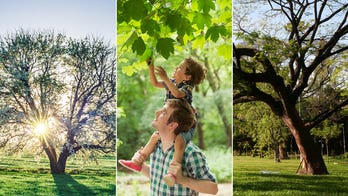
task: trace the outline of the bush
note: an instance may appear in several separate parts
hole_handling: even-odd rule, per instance
[[[211,170],[215,175],[219,183],[227,182],[231,182],[232,176],[232,152],[231,148],[227,149],[228,150],[221,148],[211,148],[207,150],[206,149],[205,153],[207,160],[209,166]]]

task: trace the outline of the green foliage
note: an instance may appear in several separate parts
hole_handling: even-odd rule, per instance
[[[278,147],[278,145],[284,143],[288,137],[290,133],[280,119],[274,115],[270,109],[264,104],[260,103],[248,103],[241,105],[234,105],[234,119],[236,123],[234,127],[235,133],[234,137],[245,136],[250,137],[256,144],[253,150],[260,151],[265,148],[272,152],[275,147]],[[243,145],[236,144],[237,146],[242,147]],[[241,150],[236,148],[235,150]]]
[[[173,52],[173,47],[183,47],[189,42],[193,42],[197,36],[203,34],[206,40],[210,39],[216,43],[219,38],[226,39],[231,38],[231,5],[229,1],[223,0],[216,1],[214,0],[203,0],[190,2],[185,0],[157,1],[124,0],[117,2],[118,37],[128,36],[128,39],[118,39],[119,43],[126,52],[130,45],[133,51],[140,56],[143,56],[144,47],[149,48],[156,45],[155,49],[160,55],[167,59]],[[133,32],[126,36],[128,32]]]
[[[173,44],[174,40],[170,38],[162,38],[158,39],[156,47],[158,52],[161,53],[164,58],[168,59],[170,55],[170,53],[174,53],[174,48]]]
[[[232,178],[232,152],[231,148],[226,150],[226,149],[219,148],[215,147],[216,148],[211,148],[205,152],[208,164],[212,172],[215,176],[217,179],[218,183],[222,183],[231,182]]]

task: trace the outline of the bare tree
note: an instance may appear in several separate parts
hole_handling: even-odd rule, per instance
[[[276,13],[284,16],[288,23],[285,27],[287,33],[284,40],[279,36],[264,35],[259,32],[252,32],[243,28],[241,20],[235,23],[239,36],[249,38],[252,47],[234,46],[234,62],[233,66],[234,76],[234,104],[252,101],[261,101],[267,104],[272,110],[289,128],[297,143],[302,159],[302,168],[301,173],[316,174],[329,174],[320,152],[320,147],[314,141],[310,133],[311,129],[348,104],[348,97],[338,96],[329,108],[318,113],[310,119],[302,119],[296,105],[301,97],[316,96],[317,89],[326,85],[332,75],[332,71],[323,76],[324,71],[339,67],[346,58],[341,54],[346,54],[348,47],[344,41],[348,32],[347,18],[348,14],[347,8],[348,4],[344,1],[284,1],[269,0],[265,2],[271,7],[268,13]],[[337,88],[342,87],[338,84]],[[316,83],[321,85],[312,85]]]

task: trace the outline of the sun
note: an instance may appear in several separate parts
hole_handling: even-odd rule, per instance
[[[37,135],[44,135],[46,131],[47,127],[48,126],[44,123],[39,123],[35,126],[34,133]]]

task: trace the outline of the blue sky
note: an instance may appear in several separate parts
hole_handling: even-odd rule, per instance
[[[116,36],[115,24],[116,6],[116,0],[0,0],[0,35],[4,35],[13,32],[17,29],[22,28],[26,30],[53,30],[58,33],[63,33],[69,37],[78,38],[82,38],[86,36],[90,36],[103,37],[105,41],[110,41],[111,44],[115,44]]]

